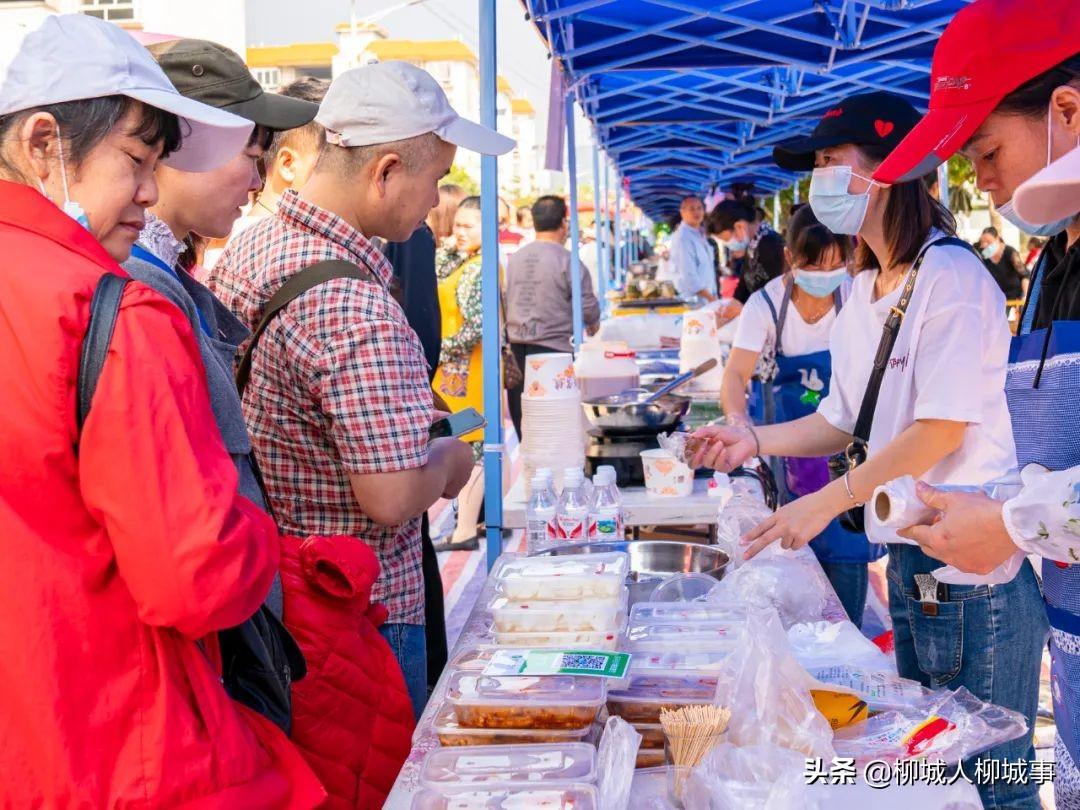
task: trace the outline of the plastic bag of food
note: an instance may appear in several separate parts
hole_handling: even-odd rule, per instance
[[[972,757],[988,749],[1021,736],[1028,730],[1025,718],[1017,712],[982,701],[965,689],[961,688],[952,692],[931,692],[916,706],[881,713],[863,722],[836,732],[834,742],[837,756],[866,761],[874,759],[891,760],[922,757],[951,763]]]
[[[743,810],[747,808],[759,808],[763,810],[801,810],[818,807],[816,800],[809,794],[804,775],[806,759],[799,753],[771,744],[740,747],[725,742],[716,746],[691,773],[687,783],[684,803],[686,807],[714,810]]]
[[[853,693],[865,701],[870,712],[877,712],[910,708],[921,704],[931,692],[915,681],[902,678],[894,672],[842,664],[805,667],[812,678],[823,684],[844,691]]]
[[[626,810],[629,803],[631,787],[633,782],[637,753],[643,737],[628,723],[621,718],[612,716],[608,719],[598,749],[598,789],[600,797],[599,810]]]
[[[809,691],[815,684],[795,659],[774,610],[750,613],[744,645],[730,655],[719,671],[714,703],[731,708],[731,718],[727,733],[729,741],[739,746],[772,744],[791,749],[809,757],[820,757],[828,761],[833,758],[832,733],[829,723],[816,707]]]
[[[873,642],[866,638],[851,621],[835,622],[818,621],[793,624],[787,630],[788,641],[796,658],[802,666],[808,670],[818,667],[845,665],[865,668],[870,670],[895,671],[892,659],[884,654]]]
[[[756,557],[725,576],[709,597],[708,601],[729,602],[757,609],[772,608],[776,610],[785,628],[804,622],[816,622],[822,620],[828,597],[827,585],[811,564],[785,551],[763,559]]]

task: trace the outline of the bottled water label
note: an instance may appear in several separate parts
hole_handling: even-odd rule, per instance
[[[606,511],[597,514],[592,522],[590,529],[590,539],[601,540],[609,540],[622,539],[622,524],[621,515],[616,511]]]
[[[587,539],[588,523],[588,517],[570,514],[565,514],[557,516],[557,540],[564,542],[583,542]]]

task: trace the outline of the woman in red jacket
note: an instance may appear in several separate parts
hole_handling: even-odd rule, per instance
[[[6,807],[309,808],[323,800],[322,788],[278,727],[227,697],[215,664],[217,631],[245,621],[264,600],[278,563],[276,532],[269,518],[237,493],[237,475],[212,416],[197,344],[185,316],[174,305],[138,282],[127,285],[96,394],[81,431],[76,427],[75,400],[80,352],[96,282],[126,258],[157,192],[152,173],[159,158],[189,170],[207,170],[238,154],[250,131],[250,123],[179,96],[145,50],[120,29],[81,14],[52,17],[26,38],[2,80],[0,103],[0,377],[5,419],[0,434],[0,586],[5,606],[0,612],[0,805]]]

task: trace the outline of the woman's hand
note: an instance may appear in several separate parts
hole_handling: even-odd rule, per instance
[[[741,539],[741,543],[748,546],[744,554],[744,559],[751,559],[770,544],[778,540],[784,549],[798,549],[804,546],[821,533],[836,515],[824,490],[802,497],[782,507],[767,519],[750,531]]]
[[[1006,530],[1002,517],[1002,503],[979,493],[942,492],[919,481],[916,488],[917,494],[926,505],[940,511],[931,524],[912,526],[898,532],[900,536],[917,542],[926,554],[966,573],[987,575],[1007,561],[1019,550]]]
[[[693,433],[691,438],[699,445],[691,461],[691,466],[695,468],[706,467],[725,472],[730,472],[758,453],[758,442],[752,429],[744,424],[730,426],[707,426],[699,429]]]

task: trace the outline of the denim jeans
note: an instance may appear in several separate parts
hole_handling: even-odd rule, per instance
[[[426,635],[424,625],[395,623],[384,623],[379,631],[389,644],[402,670],[407,688],[413,705],[415,717],[418,721],[427,703],[428,690],[427,686]]]
[[[894,627],[895,652],[899,674],[933,689],[964,687],[981,699],[1019,712],[1028,720],[1029,732],[1021,737],[991,749],[980,758],[1016,761],[1035,759],[1032,737],[1038,703],[1041,660],[1049,632],[1040,586],[1028,561],[1010,583],[994,586],[948,586],[948,601],[936,605],[936,616],[924,613],[913,578],[915,573],[928,573],[942,565],[912,545],[890,544],[887,570],[890,612]],[[1039,808],[1038,785],[1007,784],[1000,780],[995,784],[977,785],[985,808]],[[964,773],[975,781],[977,758],[963,761]]]
[[[831,563],[818,560],[826,576],[836,593],[845,611],[852,622],[861,630],[868,589],[868,564],[864,562],[839,562]]]

